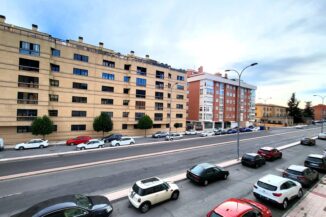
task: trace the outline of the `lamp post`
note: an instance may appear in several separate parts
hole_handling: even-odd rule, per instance
[[[269,97],[267,98],[260,98],[258,99],[263,100],[265,105],[267,105],[267,100],[272,99],[273,98]],[[264,120],[264,127],[266,131],[266,120]],[[265,116],[264,113],[263,116]],[[267,115],[267,117],[268,117],[268,116]]]
[[[324,114],[324,110],[323,106],[324,104],[324,100],[326,96],[316,95],[312,95],[315,96],[320,97],[322,100],[322,118],[321,122],[322,120],[321,127],[321,133],[323,133],[323,129],[324,121],[325,117],[323,116]]]
[[[238,87],[238,112],[237,110],[238,121],[237,138],[237,151],[238,161],[240,158],[240,149],[239,151],[240,145],[240,137],[239,133],[240,129],[240,97],[241,91],[240,93],[241,83],[241,77],[242,73],[248,68],[256,65],[259,63],[253,63],[243,68],[240,73],[237,70],[233,69],[228,69],[224,71],[228,72],[231,71],[236,72],[239,78]]]
[[[178,85],[178,82],[177,82],[173,84],[172,84],[170,88],[170,106],[169,117],[170,115],[169,122],[169,136],[171,133],[171,124],[172,114],[171,116],[172,110],[172,90],[175,85]]]

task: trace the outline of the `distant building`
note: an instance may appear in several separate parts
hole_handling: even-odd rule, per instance
[[[314,111],[314,119],[317,120],[321,120],[326,119],[326,105],[318,104],[320,105],[317,105],[312,107]]]
[[[238,80],[234,79],[228,79],[227,74],[223,77],[220,73],[213,74],[205,73],[202,66],[197,71],[193,70],[187,70],[188,94],[187,122],[188,124],[192,123],[198,129],[224,128],[237,126],[238,96]],[[240,121],[242,126],[248,125],[255,120],[255,94],[256,86],[241,82],[241,104],[240,102],[241,110]]]
[[[288,125],[293,125],[293,118],[287,115],[286,107],[272,104],[267,104],[257,103],[256,106],[256,115],[255,113],[256,119],[256,123],[263,123],[276,124],[280,124],[290,126]]]

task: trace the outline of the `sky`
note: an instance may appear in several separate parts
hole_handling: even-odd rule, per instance
[[[225,72],[226,68],[240,70],[254,62],[259,64],[245,70],[242,77],[244,82],[257,86],[256,102],[264,102],[285,105],[294,91],[303,109],[306,101],[312,101],[313,105],[321,103],[321,99],[312,95],[326,95],[326,15],[326,1],[320,0],[226,0],[125,0],[121,1],[107,0],[58,0],[54,1],[46,0],[0,0],[0,14],[6,16],[6,22],[14,25],[31,28],[31,24],[37,24],[40,31],[48,33],[57,38],[77,40],[78,36],[83,36],[85,43],[97,45],[103,41],[105,47],[127,55],[132,49],[136,55],[144,57],[147,53],[151,58],[170,65],[175,68],[190,69],[198,69],[201,65],[207,73]],[[236,78],[236,74],[229,72],[227,77]]]

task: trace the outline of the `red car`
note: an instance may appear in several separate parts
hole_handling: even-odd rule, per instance
[[[77,145],[82,143],[86,143],[93,138],[89,137],[90,136],[78,136],[78,137],[70,139],[69,138],[66,142],[66,145]]]
[[[227,200],[220,204],[208,213],[207,212],[207,217],[240,217],[253,216],[268,217],[272,217],[272,214],[270,210],[265,206],[261,204],[251,200],[244,198],[239,199],[235,198],[231,198]]]
[[[263,157],[267,160],[272,160],[282,158],[282,151],[281,153],[278,149],[271,147],[263,147],[259,149],[257,153]]]

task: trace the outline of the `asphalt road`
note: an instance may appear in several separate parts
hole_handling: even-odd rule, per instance
[[[3,181],[0,182],[0,214],[14,213],[21,209],[28,207],[38,202],[46,199],[71,193],[102,194],[130,186],[136,180],[152,176],[159,176],[164,177],[181,172],[195,164],[202,162],[210,162],[215,163],[236,158],[235,151],[236,145],[235,136],[224,136],[159,144],[102,150],[95,152],[81,153],[77,155],[73,155],[32,160],[3,163],[0,164],[0,176],[41,169],[74,164],[82,162],[95,162],[99,160],[118,158],[122,156],[128,156],[140,154],[158,152],[190,147],[198,147],[212,143],[216,145],[203,148],[170,153],[165,155],[159,155],[108,164],[104,164],[83,168],[16,179]],[[268,145],[278,146],[297,141],[304,136],[316,136],[319,130],[288,130],[284,130],[246,134],[242,135],[242,139],[246,139],[241,142],[241,152],[256,152],[257,148]],[[316,148],[317,153],[321,153],[320,144]],[[122,201],[117,203],[117,213],[119,213],[119,205]],[[301,150],[299,153],[305,156],[307,154]],[[121,207],[121,211],[127,207]],[[294,160],[297,155],[293,155]],[[240,187],[239,191],[243,191]]]

